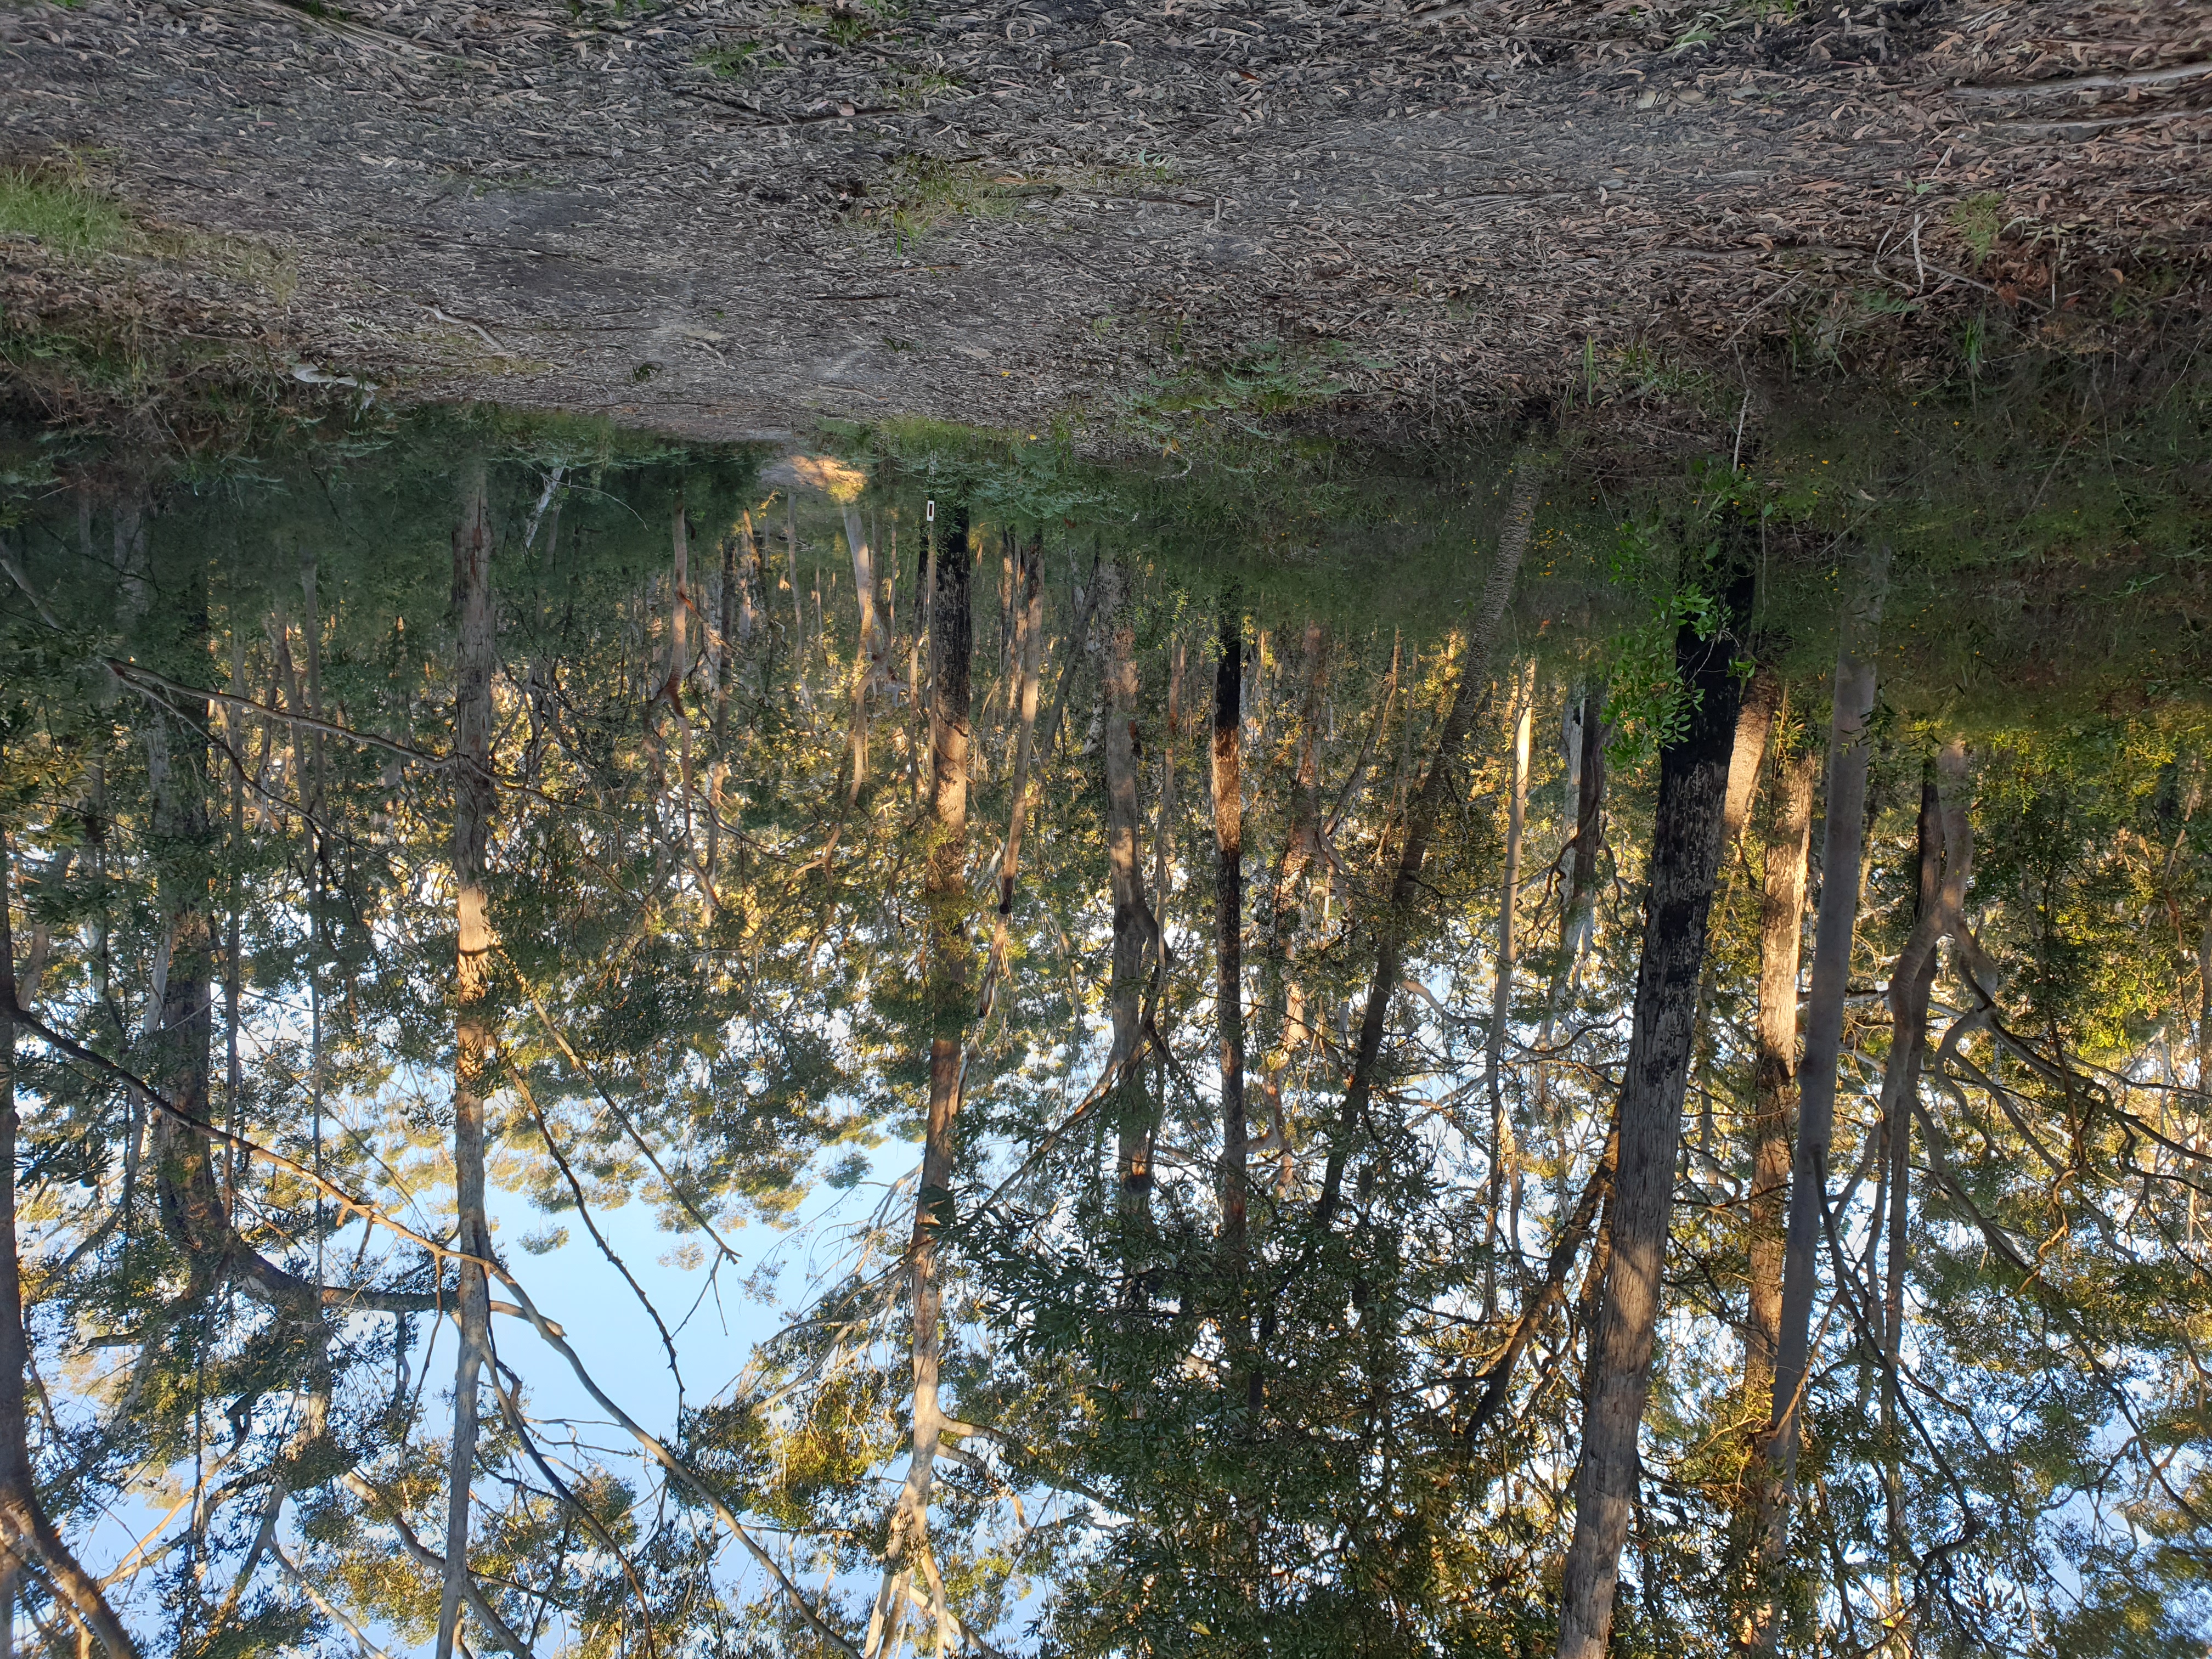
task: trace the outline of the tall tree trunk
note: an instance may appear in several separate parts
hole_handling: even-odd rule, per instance
[[[1798,995],[1812,805],[1819,760],[1808,748],[1778,756],[1765,856],[1759,995],[1753,1067],[1754,1110],[1750,1133],[1752,1173],[1747,1206],[1748,1318],[1745,1336],[1744,1409],[1761,1427],[1754,1440],[1752,1475],[1764,1469],[1758,1451],[1771,1413],[1771,1390],[1781,1323],[1784,1245],[1783,1210],[1790,1175],[1791,1127],[1796,1108]],[[1759,1522],[1756,1478],[1747,1483],[1741,1538],[1754,1552]],[[1737,1608],[1737,1635],[1745,1638],[1757,1625],[1756,1587]]]
[[[909,1465],[893,1513],[884,1564],[865,1647],[867,1659],[882,1659],[895,1650],[914,1573],[922,1569],[931,1583],[941,1638],[946,1628],[940,1579],[930,1568],[927,1521],[936,1455],[945,1422],[939,1401],[943,1288],[940,1279],[940,1235],[953,1218],[956,1140],[964,1031],[969,1012],[966,860],[972,634],[969,526],[964,506],[951,513],[929,600],[932,687],[930,720],[932,831],[925,876],[928,935],[928,1109],[909,1256],[912,1311],[911,1363],[914,1390]]]
[[[1662,754],[1643,944],[1618,1112],[1618,1166],[1610,1209],[1609,1249],[1592,1346],[1583,1446],[1576,1478],[1576,1520],[1564,1571],[1559,1659],[1601,1659],[1608,1642],[1619,1568],[1641,1471],[1638,1443],[1649,1382],[1706,927],[1720,858],[1729,761],[1741,687],[1726,635],[1702,642],[1686,625],[1677,641],[1678,672],[1695,699],[1687,727]],[[1749,578],[1735,583],[1723,612],[1736,627],[1749,611]]]
[[[1723,857],[1734,851],[1747,820],[1765,751],[1768,748],[1782,700],[1783,686],[1778,675],[1770,664],[1758,666],[1744,691],[1731,755],[1729,788],[1723,812]]]
[[[693,776],[690,723],[684,700],[684,685],[692,667],[690,623],[695,606],[691,593],[689,560],[689,522],[684,501],[679,495],[675,506],[672,524],[672,561],[668,665],[665,693],[677,724],[679,750],[679,775],[685,863],[691,861]]]
[[[1567,853],[1566,891],[1561,911],[1560,959],[1547,1006],[1555,1012],[1563,993],[1572,981],[1592,933],[1598,872],[1603,851],[1603,811],[1606,776],[1604,743],[1604,688],[1600,684],[1584,690],[1577,733],[1578,746],[1575,829]]]
[[[1735,860],[1757,786],[1780,696],[1781,683],[1771,665],[1761,665],[1753,672],[1740,707],[1730,762],[1729,788],[1723,811],[1723,860],[1729,875],[1722,889],[1723,927],[1726,927],[1735,890]],[[1698,1153],[1710,1164],[1714,1139],[1713,1090],[1710,1084],[1715,1041],[1705,1013],[1712,1004],[1720,963],[1717,957],[1709,952],[1700,982],[1698,1002],[1698,1035],[1695,1066],[1699,1079]]]
[[[491,752],[496,635],[489,577],[491,536],[483,472],[480,465],[471,469],[464,485],[462,515],[453,538],[453,600],[456,615],[453,860],[457,904],[456,1046],[453,1089],[457,1249],[465,1254],[459,1273],[459,1352],[457,1364],[449,1475],[445,1577],[436,1646],[437,1659],[452,1659],[465,1596],[473,1474],[478,1430],[478,1377],[489,1354],[489,1290],[484,1269],[470,1257],[489,1259],[491,1250],[486,1206],[485,1107],[495,1032],[488,1001],[492,938],[484,885],[495,802]]]
[[[1101,571],[1099,580],[1104,586],[1104,673],[1109,705],[1103,745],[1106,781],[1106,848],[1112,908],[1112,945],[1109,996],[1113,1036],[1109,1070],[1123,1069],[1136,1049],[1153,920],[1145,894],[1138,843],[1140,823],[1136,731],[1139,684],[1134,658],[1134,615],[1127,568],[1117,558]],[[1131,1067],[1119,1082],[1117,1169],[1120,1203],[1126,1212],[1145,1210],[1152,1181],[1151,1102],[1139,1072]]]
[[[717,757],[722,756],[726,740],[728,704],[735,669],[738,595],[745,587],[744,571],[751,562],[751,539],[749,512],[742,532],[744,556],[741,565],[739,533],[726,534],[721,543],[721,576],[715,640],[712,656],[714,670],[714,705],[712,720],[712,733]],[[750,634],[751,607],[749,592],[743,605],[746,635]]]
[[[1176,811],[1176,756],[1182,720],[1182,690],[1188,659],[1188,641],[1178,632],[1170,647],[1169,683],[1161,746],[1161,772],[1155,831],[1153,892],[1156,926],[1163,951],[1169,901],[1174,881],[1171,852]]]
[[[114,1659],[136,1659],[137,1648],[106,1599],[100,1585],[76,1560],[40,1502],[27,1441],[26,1376],[30,1358],[24,1315],[16,1227],[17,1113],[15,1088],[15,1011],[18,1006],[10,911],[13,896],[11,856],[4,833],[0,831],[0,1552],[10,1566],[6,1590],[12,1611],[15,1561],[35,1554],[53,1586]]]
[[[988,1016],[1006,957],[1015,890],[1028,806],[1044,631],[1041,538],[1034,537],[1020,550],[1018,582],[1019,610],[1016,619],[1020,676],[1017,704],[1018,725],[1010,791],[1011,805],[1008,831],[1001,854],[993,939],[975,1016],[979,1022]]]
[[[1515,465],[1513,490],[1500,536],[1498,553],[1489,573],[1473,629],[1467,641],[1458,681],[1426,775],[1407,810],[1403,841],[1387,908],[1374,927],[1376,968],[1364,1007],[1353,1064],[1316,1206],[1316,1223],[1324,1231],[1334,1219],[1352,1146],[1369,1106],[1389,1003],[1398,990],[1421,888],[1421,867],[1475,713],[1485,699],[1490,657],[1530,538],[1542,472],[1534,454],[1524,452]]]
[[[869,701],[883,674],[886,644],[877,615],[877,582],[874,556],[855,498],[840,501],[855,584],[859,629],[853,675],[848,805],[856,801],[865,782],[868,764]]]
[[[1241,779],[1243,662],[1243,621],[1226,598],[1220,609],[1212,743],[1212,788],[1215,848],[1216,1006],[1223,1134],[1222,1176],[1223,1242],[1231,1275],[1242,1275],[1246,1242],[1248,1191],[1243,992],[1243,810]]]
[[[1954,738],[1924,769],[1917,830],[1919,869],[1915,927],[1900,954],[1887,994],[1893,1023],[1892,1045],[1882,1080],[1881,1132],[1888,1214],[1875,1224],[1884,1231],[1885,1283],[1878,1328],[1883,1369],[1881,1403],[1888,1543],[1892,1574],[1906,1557],[1900,1473],[1898,1382],[1905,1279],[1909,1259],[1911,1124],[1925,1052],[1928,1012],[1942,941],[1960,926],[1972,866],[1965,744]]]
[[[1516,927],[1528,784],[1535,667],[1532,658],[1516,676],[1515,716],[1510,757],[1507,831],[1500,898],[1498,951],[1491,1018],[1486,1048],[1486,1076],[1490,1110],[1489,1169],[1483,1300],[1486,1318],[1495,1315],[1497,1304],[1496,1253],[1506,1168],[1516,1162],[1504,1092],[1504,1049],[1510,1018],[1517,951]],[[1507,1230],[1509,1248],[1518,1251],[1519,1176],[1516,1165],[1512,1178],[1511,1224]]]
[[[1748,1203],[1749,1335],[1747,1344],[1746,1402],[1767,1418],[1782,1316],[1783,1206],[1789,1182],[1790,1129],[1796,1106],[1798,997],[1812,804],[1819,762],[1810,749],[1785,757],[1775,769],[1776,788],[1765,847],[1751,1152],[1753,1170]]]
[[[148,1013],[150,1081],[175,1105],[198,1122],[211,1121],[212,979],[216,939],[209,860],[211,844],[206,776],[210,710],[207,699],[178,696],[149,712],[144,732],[151,807],[149,827],[165,937]],[[163,1230],[190,1262],[191,1297],[204,1296],[230,1267],[231,1218],[206,1135],[158,1113],[149,1127]],[[196,568],[180,597],[183,644],[198,659],[210,630],[205,587]]]
[[[1771,1589],[1786,1552],[1802,1399],[1807,1376],[1846,991],[1859,891],[1871,738],[1869,728],[1876,694],[1875,649],[1890,552],[1880,543],[1867,555],[1853,602],[1842,620],[1833,691],[1818,919],[1808,994],[1797,1138],[1793,1157],[1771,1415],[1749,1472],[1757,1506],[1759,1585],[1750,1645],[1771,1651],[1777,1635],[1777,1603]]]
[[[1304,906],[1302,890],[1315,866],[1324,857],[1325,830],[1320,798],[1320,753],[1329,674],[1329,637],[1322,623],[1310,619],[1304,628],[1303,690],[1299,706],[1296,763],[1291,786],[1290,817],[1283,850],[1273,875],[1261,966],[1261,1083],[1272,1123],[1265,1140],[1280,1158],[1287,1150],[1287,1129],[1281,1086],[1303,1026],[1301,993],[1291,981],[1290,956]]]
[[[812,648],[806,631],[797,559],[798,537],[795,515],[795,490],[785,489],[786,522],[787,581],[791,595],[793,619],[791,647],[794,667],[794,690],[802,710],[805,713],[810,731],[813,728],[814,711],[807,680]]]

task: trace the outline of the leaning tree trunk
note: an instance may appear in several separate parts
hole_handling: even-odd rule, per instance
[[[1109,708],[1103,742],[1106,781],[1106,850],[1112,908],[1112,939],[1109,996],[1113,1035],[1108,1075],[1115,1077],[1118,1193],[1123,1211],[1139,1213],[1146,1208],[1152,1183],[1152,1124],[1140,1070],[1127,1064],[1139,1048],[1140,1017],[1153,919],[1146,897],[1139,853],[1139,813],[1136,725],[1139,684],[1135,663],[1133,605],[1127,568],[1116,559],[1098,574],[1104,591],[1104,676]]]
[[[17,1246],[15,1180],[18,1124],[15,1086],[15,1011],[18,1006],[9,908],[12,895],[10,856],[4,833],[0,831],[0,1556],[10,1563],[32,1555],[40,1561],[53,1588],[115,1659],[136,1659],[137,1648],[108,1603],[100,1583],[78,1563],[47,1515],[40,1499],[27,1440],[26,1377],[30,1358],[22,1305],[21,1266]],[[6,1589],[12,1605],[13,1574]]]
[[[1771,1651],[1778,1632],[1773,1582],[1786,1552],[1802,1397],[1808,1375],[1812,1322],[1851,945],[1858,901],[1876,673],[1874,656],[1890,552],[1886,544],[1869,550],[1852,610],[1843,618],[1834,684],[1821,866],[1821,890],[1806,1018],[1797,1138],[1793,1158],[1771,1414],[1747,1475],[1756,1502],[1759,1579],[1749,1645]]]
[[[949,514],[941,556],[933,560],[933,591],[929,597],[931,661],[930,738],[932,829],[925,875],[925,907],[927,914],[928,1103],[923,1156],[908,1255],[912,1308],[911,1361],[913,1395],[909,1462],[892,1516],[884,1567],[866,1644],[866,1659],[880,1659],[894,1651],[904,1619],[912,1574],[921,1569],[930,1583],[940,1635],[947,1629],[940,1578],[933,1570],[927,1527],[935,1460],[945,1419],[939,1404],[943,1288],[940,1278],[940,1235],[952,1220],[956,1115],[959,1106],[963,1036],[970,1011],[966,874],[971,641],[970,553],[966,510]]]
[[[1693,702],[1687,727],[1662,753],[1643,944],[1617,1118],[1618,1164],[1611,1208],[1608,1255],[1593,1340],[1583,1446],[1577,1472],[1575,1527],[1564,1571],[1559,1659],[1601,1659],[1608,1643],[1620,1563],[1640,1474],[1638,1442],[1649,1384],[1700,970],[1721,849],[1729,763],[1741,690],[1726,635],[1703,641],[1686,626],[1677,639],[1678,672]],[[1748,578],[1732,590],[1724,612],[1735,622],[1748,611]]]
[[[1389,1003],[1400,988],[1414,917],[1422,891],[1421,868],[1475,714],[1486,698],[1489,659],[1530,538],[1542,471],[1534,454],[1524,453],[1515,465],[1514,484],[1494,561],[1465,647],[1459,678],[1429,769],[1406,812],[1403,840],[1388,905],[1374,930],[1375,970],[1365,1003],[1351,1074],[1325,1168],[1316,1213],[1316,1225],[1326,1231],[1340,1202],[1342,1182],[1354,1138],[1369,1109]]]
[[[460,1341],[457,1368],[449,1473],[445,1577],[436,1647],[438,1659],[451,1659],[465,1595],[472,1483],[478,1428],[478,1376],[489,1354],[489,1288],[483,1266],[491,1251],[486,1204],[484,1105],[495,1039],[488,1000],[492,940],[484,886],[494,800],[491,756],[495,628],[489,581],[491,538],[483,474],[479,465],[465,483],[462,517],[453,538],[453,594],[457,616],[452,860],[456,891],[458,939],[455,988],[454,1148]]]

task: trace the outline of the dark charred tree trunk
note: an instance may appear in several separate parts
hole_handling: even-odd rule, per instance
[[[1212,744],[1212,781],[1215,851],[1216,1001],[1223,1133],[1222,1177],[1223,1242],[1232,1274],[1242,1273],[1246,1240],[1248,1191],[1243,1014],[1242,996],[1243,892],[1241,757],[1243,654],[1242,620],[1225,600],[1220,614]]]
[[[1741,688],[1728,635],[1702,641],[1686,626],[1677,641],[1678,672],[1695,701],[1686,729],[1662,752],[1644,937],[1634,1000],[1631,1041],[1618,1107],[1618,1164],[1609,1222],[1609,1251],[1593,1340],[1583,1442],[1577,1474],[1575,1530],[1564,1569],[1560,1659],[1600,1659],[1608,1642],[1620,1562],[1641,1474],[1638,1443],[1647,1395],[1706,928],[1720,858],[1729,764]],[[1749,609],[1749,577],[1732,586],[1723,613],[1739,629]]]

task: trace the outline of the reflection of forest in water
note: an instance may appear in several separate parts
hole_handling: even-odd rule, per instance
[[[2176,396],[2104,415],[2081,374],[1936,402],[1768,416],[1735,453],[1686,466],[1564,418],[1419,457],[1259,440],[1185,466],[1095,465],[1054,440],[890,425],[783,459],[484,412],[345,417],[191,454],[25,433],[6,447],[3,750],[21,1324],[0,1297],[8,1613],[20,1643],[228,1655],[447,1645],[534,1653],[1595,1654],[1801,1652],[2197,1653],[2205,1633],[2203,1068],[2212,1031],[2212,882],[2204,794],[2205,410]],[[851,1190],[738,1376],[688,1374],[679,1415],[640,1407],[704,1297],[768,1294],[755,1242],[828,1190]],[[650,1309],[666,1352],[613,1352],[532,1297],[604,1254]],[[519,1236],[490,1230],[503,1193],[544,1212]],[[633,1200],[671,1236],[639,1256]]]

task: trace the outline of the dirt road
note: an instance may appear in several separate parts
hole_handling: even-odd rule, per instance
[[[2212,12],[2193,3],[1902,4],[1770,19],[1660,3],[1093,6],[1085,0],[1011,0],[911,15],[694,0],[646,9],[408,1],[346,13],[260,0],[161,5],[93,0],[0,11],[0,161],[76,148],[88,174],[159,222],[266,244],[281,273],[140,272],[193,296],[216,333],[258,334],[301,372],[594,410],[703,437],[777,431],[812,414],[919,413],[1015,427],[1068,414],[1143,441],[1148,410],[1269,406],[1328,388],[1409,418],[1443,419],[1566,381],[1668,374],[1777,354],[1911,371],[1916,355],[1939,361],[1971,318],[2094,345],[2113,328],[2198,308],[2212,232]],[[41,252],[6,244],[16,306],[36,305]]]

